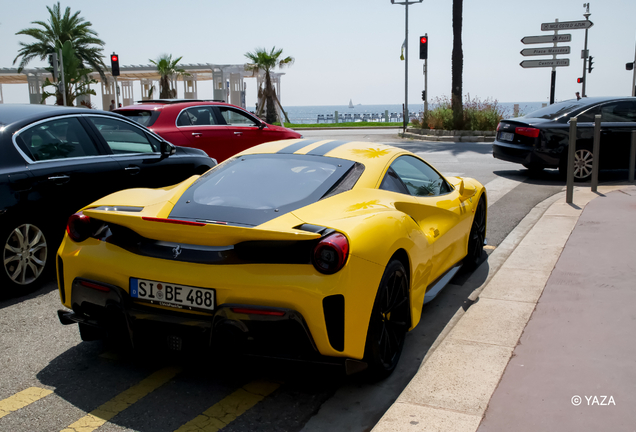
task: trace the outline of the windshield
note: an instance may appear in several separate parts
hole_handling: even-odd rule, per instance
[[[256,225],[317,201],[322,197],[347,173],[354,163],[351,161],[320,156],[285,154],[268,154],[266,155],[248,155],[232,159],[205,174],[184,193],[171,213],[170,218],[219,221],[242,225]]]
[[[115,110],[115,112],[128,118],[146,127],[152,126],[158,117],[161,111],[149,110],[134,110],[126,109],[124,110]]]
[[[567,115],[568,116],[577,110],[589,104],[589,101],[568,100],[563,102],[552,104],[538,110],[525,115],[524,117],[531,118],[539,118],[553,120],[560,118]]]

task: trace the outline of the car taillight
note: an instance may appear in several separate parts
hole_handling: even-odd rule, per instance
[[[340,270],[344,265],[347,259],[349,248],[348,240],[343,234],[337,233],[333,233],[320,240],[314,249],[313,258],[313,264],[318,271],[325,274],[333,274]]]
[[[501,127],[501,123],[498,123],[498,125],[496,129],[496,131],[499,131]]]
[[[67,223],[66,231],[68,235],[73,241],[77,242],[81,242],[85,240],[91,236],[93,232],[91,221],[90,217],[84,215],[81,211],[70,216]]]
[[[540,130],[536,128],[522,127],[518,127],[515,129],[515,133],[519,135],[526,136],[533,138],[537,138],[539,136]]]
[[[83,286],[104,292],[110,292],[110,288],[106,286],[96,283],[84,280],[83,280],[79,283]]]

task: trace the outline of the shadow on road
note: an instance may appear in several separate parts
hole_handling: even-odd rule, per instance
[[[460,272],[434,300],[424,306],[420,324],[408,334],[405,348],[398,368],[391,377],[380,382],[368,383],[362,375],[345,376],[341,367],[334,366],[245,356],[233,357],[224,352],[189,351],[176,353],[158,349],[152,349],[126,354],[114,354],[104,342],[82,342],[54,359],[36,375],[42,384],[53,387],[57,395],[81,410],[90,412],[162,368],[178,366],[182,370],[176,377],[110,420],[119,426],[141,431],[172,431],[183,425],[247,383],[262,379],[281,383],[280,388],[227,426],[224,430],[278,430],[293,431],[321,429],[331,425],[337,430],[369,431],[395,400],[420,367],[422,361],[434,342],[458,310],[469,305],[468,295],[484,281],[475,275]]]

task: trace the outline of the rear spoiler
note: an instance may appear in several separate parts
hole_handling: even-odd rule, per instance
[[[320,238],[322,234],[315,232],[309,232],[295,229],[283,230],[274,230],[240,227],[210,223],[184,221],[173,219],[150,217],[140,212],[126,212],[85,209],[83,213],[91,218],[123,226],[132,230],[144,237],[162,241],[210,246],[223,246],[232,245],[246,241],[295,241],[310,240]]]

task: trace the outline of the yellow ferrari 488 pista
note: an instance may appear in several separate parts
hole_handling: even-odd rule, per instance
[[[424,303],[434,297],[463,265],[474,266],[479,262],[485,242],[487,204],[484,186],[472,178],[445,177],[413,153],[395,147],[363,142],[288,140],[262,144],[241,153],[199,176],[194,176],[174,186],[160,189],[127,189],[102,198],[69,218],[66,236],[57,254],[58,287],[64,309],[57,312],[63,324],[78,323],[84,341],[104,336],[134,345],[151,334],[177,349],[196,340],[214,347],[231,342],[238,348],[285,357],[291,355],[339,359],[352,371],[366,369],[378,378],[392,373],[399,359],[407,332],[418,324]]]

